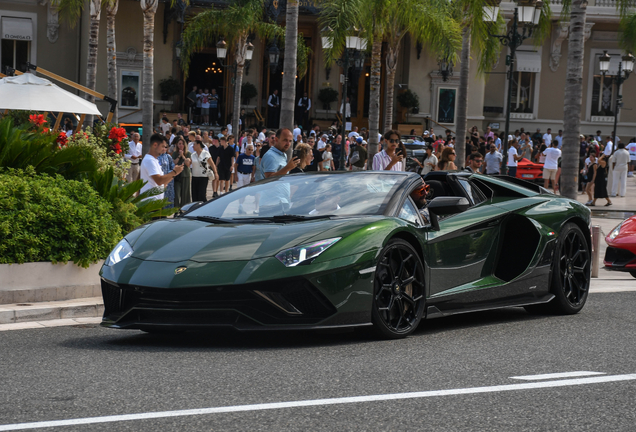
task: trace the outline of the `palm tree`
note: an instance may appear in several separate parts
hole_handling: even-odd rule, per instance
[[[392,129],[394,104],[395,80],[401,43],[404,37],[408,34],[416,41],[427,44],[432,50],[445,53],[453,53],[457,51],[461,43],[461,36],[460,29],[449,13],[451,3],[444,0],[390,0],[392,16],[387,16],[390,20],[384,24],[384,36],[387,43],[387,52],[385,57],[387,82],[385,88],[386,92],[385,103],[386,114],[384,118],[385,130]]]
[[[285,51],[281,101],[281,105],[280,128],[286,128],[293,129],[295,106],[296,88],[297,50],[298,28],[298,11],[299,5],[298,0],[288,0],[286,8],[286,21],[285,40],[288,41],[285,45]],[[290,147],[288,157],[292,151]]]
[[[489,36],[489,29],[483,19],[483,0],[461,0],[453,2],[452,14],[462,26],[462,47],[460,57],[460,76],[457,97],[456,120],[456,141],[455,145],[460,167],[464,163],[466,151],[464,138],[467,132],[467,115],[471,50],[477,51],[479,64],[478,71],[480,75],[485,76],[485,72],[490,70],[500,54],[500,44],[497,40]],[[495,27],[500,29],[504,22],[502,17],[498,17]]]
[[[97,70],[98,40],[102,3],[108,3],[113,0],[88,0],[90,20],[89,29],[88,54],[86,76],[86,87],[95,90]],[[59,10],[61,19],[68,22],[73,28],[83,12],[85,4],[85,0],[52,0],[52,5],[56,6]],[[93,121],[93,116],[86,116],[86,124],[92,125]],[[86,99],[91,102],[95,100],[93,96],[87,94]]]
[[[117,100],[118,96],[118,80],[116,58],[115,22],[116,15],[118,10],[118,6],[119,0],[113,0],[106,4],[107,18],[107,49],[108,71],[108,96],[113,99]],[[113,118],[116,123],[118,120],[118,110],[116,105]]]
[[[582,77],[584,54],[584,35],[587,7],[587,0],[563,0],[563,18],[569,17],[570,26],[566,82],[564,100],[564,118],[562,154],[562,171],[560,189],[562,195],[572,199],[576,199],[578,183],[578,172],[580,124],[580,116],[582,104],[583,82]],[[629,8],[633,4],[632,0],[617,0],[616,5],[621,21],[620,27],[624,30],[621,40],[621,45],[628,50],[634,50],[636,43],[636,30],[634,26],[636,22],[636,15],[631,13]]]
[[[143,54],[142,101],[143,145],[143,154],[147,153],[150,147],[150,139],[153,129],[153,112],[154,106],[153,102],[154,92],[154,26],[155,16],[158,5],[158,0],[140,0],[140,4],[144,19],[143,27],[144,31],[143,42]]]
[[[389,41],[390,65],[396,66],[402,37],[407,33],[414,35],[416,40],[426,42],[432,49],[454,51],[459,47],[459,28],[445,12],[448,8],[448,3],[444,0],[425,1],[421,0],[325,0],[322,6],[320,21],[322,26],[331,29],[332,47],[325,52],[327,64],[331,64],[341,56],[345,47],[345,37],[352,28],[362,28],[371,48],[370,95],[369,118],[369,162],[377,151],[380,111],[381,65],[382,41]],[[391,128],[392,121],[395,69],[391,71],[387,70],[387,96],[385,110],[385,127]]]
[[[242,79],[246,57],[248,37],[254,32],[264,40],[275,37],[281,40],[285,40],[285,29],[275,24],[263,22],[264,0],[232,0],[225,9],[208,9],[194,16],[187,24],[183,34],[182,59],[182,67],[186,76],[189,69],[189,60],[195,52],[211,45],[215,45],[220,37],[225,37],[229,50],[234,50],[236,63],[234,88],[233,115],[232,124],[234,130],[239,131],[239,123]],[[303,38],[296,39],[297,49],[298,76],[302,77],[306,72],[309,50],[306,46]],[[296,68],[293,73],[289,74],[295,76]]]

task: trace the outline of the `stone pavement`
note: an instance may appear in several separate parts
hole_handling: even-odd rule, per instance
[[[0,331],[24,329],[29,328],[43,328],[55,326],[78,325],[100,322],[103,311],[103,305],[101,297],[90,298],[52,302],[24,303],[0,305]],[[592,225],[600,225],[602,234],[599,255],[600,262],[599,271],[599,277],[591,280],[590,293],[636,291],[636,280],[628,273],[608,271],[603,267],[602,260],[605,254],[606,245],[605,236],[624,219],[636,213],[636,177],[630,177],[628,181],[626,197],[611,198],[613,205],[608,207],[600,206],[592,207]],[[579,194],[576,199],[583,203],[587,202],[587,195]],[[208,189],[208,196],[212,197],[211,185]],[[605,202],[600,200],[596,203]]]

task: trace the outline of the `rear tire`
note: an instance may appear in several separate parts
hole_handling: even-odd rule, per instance
[[[630,273],[632,277],[636,278],[636,271],[631,271]]]
[[[526,306],[525,309],[530,313],[576,314],[582,309],[586,302],[589,290],[591,265],[591,255],[589,246],[581,229],[575,223],[568,223],[563,227],[558,239],[553,258],[551,273],[551,293],[555,295],[554,299],[547,304]]]
[[[372,308],[372,320],[376,334],[385,339],[394,339],[403,338],[411,334],[417,327],[423,316],[425,304],[424,277],[423,265],[417,252],[408,242],[400,239],[392,239],[381,252],[375,274],[373,303]]]

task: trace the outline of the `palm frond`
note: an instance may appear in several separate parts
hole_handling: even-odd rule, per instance
[[[621,21],[619,26],[620,32],[620,44],[622,48],[628,52],[636,52],[636,13],[624,17]]]
[[[326,0],[322,5],[318,21],[321,28],[330,28],[333,37],[332,48],[324,50],[325,62],[327,66],[332,65],[335,61],[341,57],[345,48],[345,37],[350,27],[359,27],[362,25],[360,18],[364,11],[363,7],[364,0]]]
[[[60,18],[60,20],[66,24],[71,28],[74,28],[80,18],[85,6],[85,0],[51,0],[51,4],[58,9]]]

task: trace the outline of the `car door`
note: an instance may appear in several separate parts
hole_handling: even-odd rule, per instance
[[[481,202],[477,202],[480,198],[470,193],[466,193],[473,206],[464,212],[443,218],[439,222],[440,230],[436,231],[427,227],[426,259],[429,293],[429,297],[433,298],[470,292],[492,285],[495,281],[491,280],[497,253],[501,227],[504,218],[509,212],[505,209],[489,205],[485,198]]]

